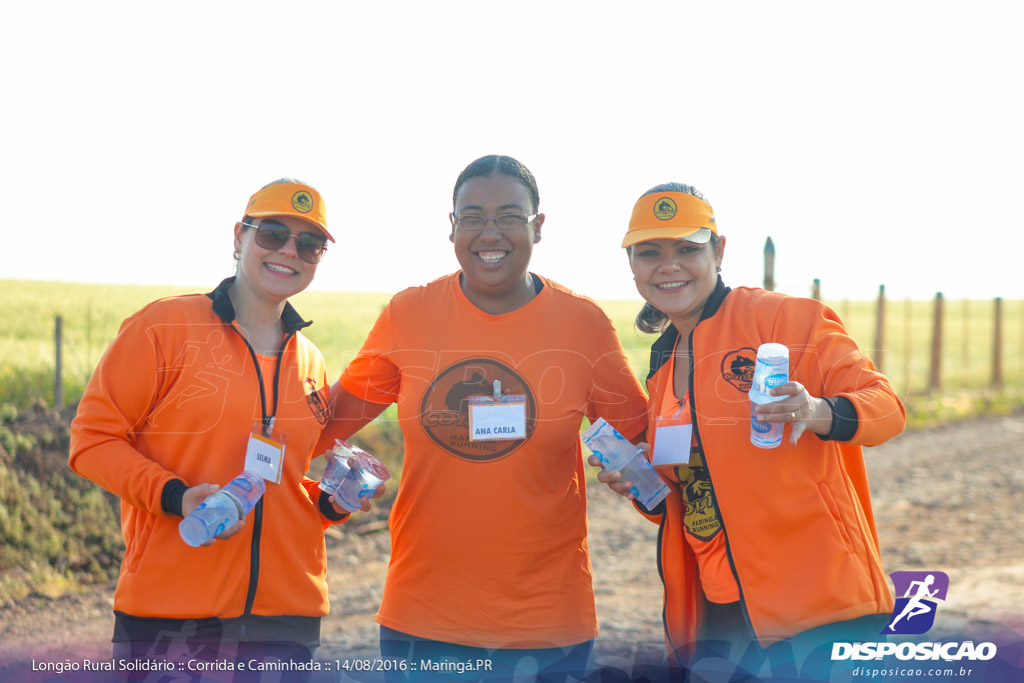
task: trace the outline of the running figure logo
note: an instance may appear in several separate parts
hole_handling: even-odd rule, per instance
[[[949,583],[948,575],[940,571],[900,571],[891,573],[897,597],[891,620],[881,634],[923,634],[932,628],[936,613],[937,601],[946,599]]]

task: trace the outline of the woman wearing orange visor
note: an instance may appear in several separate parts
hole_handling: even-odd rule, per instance
[[[767,659],[774,665],[792,666],[798,660],[828,665],[830,641],[851,639],[851,634],[877,638],[894,604],[881,565],[862,449],[886,441],[904,429],[905,411],[889,382],[857,347],[833,311],[816,301],[745,287],[727,288],[720,275],[727,240],[718,231],[712,208],[695,188],[673,182],[652,188],[637,201],[622,245],[627,251],[637,289],[646,302],[636,321],[644,332],[660,334],[651,351],[648,431],[652,461],[674,493],[653,510],[638,509],[660,527],[659,569],[664,579],[664,619],[669,657],[684,667],[709,654],[730,659],[755,675]],[[770,390],[776,401],[752,407],[748,398],[758,346],[773,341],[789,349],[789,382]],[[771,451],[751,444],[751,416],[765,423],[789,423],[788,438]],[[615,472],[602,471],[598,478],[627,497],[628,484]]]

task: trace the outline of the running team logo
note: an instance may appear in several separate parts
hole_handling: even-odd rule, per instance
[[[889,623],[880,633],[885,634],[924,634],[933,627],[938,600],[946,600],[949,583],[948,575],[940,571],[897,571],[890,574],[893,581],[896,595],[895,606]]]
[[[729,383],[741,392],[745,394],[751,390],[756,354],[756,350],[751,347],[745,347],[727,353],[723,358],[721,369],[722,375]]]
[[[688,466],[676,466],[676,475],[684,489],[684,499],[686,503],[686,511],[684,517],[684,523],[688,533],[703,542],[711,541],[722,529],[721,521],[714,503],[714,494],[709,476],[704,462],[703,453],[697,446],[692,446]]]
[[[319,424],[324,425],[330,420],[330,414],[326,406],[326,402],[317,389],[315,380],[311,378],[307,378],[305,382],[307,386],[307,403],[311,411]]]
[[[293,208],[301,213],[307,213],[313,209],[313,202],[312,197],[309,192],[302,190],[295,193],[292,198],[291,201]]]
[[[506,457],[531,438],[536,420],[536,405],[532,389],[522,376],[506,365],[495,360],[484,358],[471,358],[456,363],[440,372],[424,393],[419,412],[421,425],[430,438],[443,449],[461,459],[473,462],[491,462]],[[501,395],[524,395],[526,399],[525,415],[527,438],[519,440],[471,441],[469,435],[469,397],[474,396],[493,396],[494,380],[500,381]]]
[[[658,200],[654,207],[654,214],[657,219],[664,221],[669,220],[675,216],[677,212],[677,206],[674,200],[668,197],[665,197]]]

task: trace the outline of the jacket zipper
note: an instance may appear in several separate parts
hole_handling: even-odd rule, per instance
[[[255,351],[245,336],[231,323],[231,327],[243,340],[248,350],[255,369],[260,392],[262,424],[265,436],[269,436],[270,427],[277,410],[279,377],[285,349],[295,332],[290,332],[286,335],[279,351],[273,381],[273,412],[268,415],[262,372]],[[262,496],[254,508],[253,515],[254,527],[250,551],[250,575],[243,615],[248,616],[252,614],[252,609],[258,588],[260,563],[260,547],[264,501]]]
[[[675,653],[675,646],[673,642],[669,631],[667,619],[667,596],[666,585],[662,560],[662,543],[665,523],[667,518],[667,505],[663,514],[659,526],[657,539],[656,564],[658,572],[663,588],[663,602],[662,615],[663,630],[666,636],[666,641]]]
[[[719,506],[716,495],[714,495],[715,487],[711,474],[710,459],[703,446],[698,424],[694,386],[694,365],[691,361],[688,370],[688,378],[689,398],[692,420],[691,418],[693,432],[699,448],[704,455],[704,461],[712,491],[712,502],[721,525],[722,534],[728,561],[735,580],[739,594],[739,601],[741,612],[751,634],[756,642],[757,638],[747,608],[743,590],[732,553],[724,517]],[[693,331],[691,331],[688,338],[690,357],[695,358],[693,343]]]

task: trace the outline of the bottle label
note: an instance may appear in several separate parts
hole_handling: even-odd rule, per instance
[[[753,445],[762,448],[773,448],[779,446],[781,443],[784,427],[784,423],[763,422],[757,419],[754,414],[755,403],[751,402],[751,431],[750,438]]]

